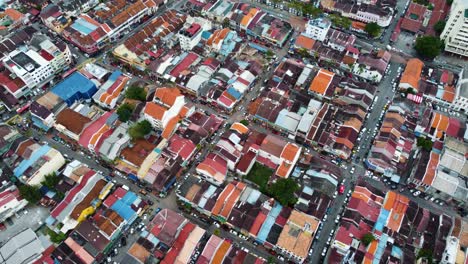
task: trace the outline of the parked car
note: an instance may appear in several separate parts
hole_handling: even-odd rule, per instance
[[[419,191],[415,191],[413,194],[414,197],[416,197],[420,195],[422,193]]]

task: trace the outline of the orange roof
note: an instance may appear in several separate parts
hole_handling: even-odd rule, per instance
[[[347,148],[351,150],[352,148],[353,150],[354,145],[349,139],[340,137],[337,137],[336,139],[336,143],[341,144],[342,144],[347,147]]]
[[[25,15],[16,10],[11,8],[7,8],[4,12],[6,15],[10,17],[13,21],[17,21],[23,18],[24,16]]]
[[[428,163],[426,169],[423,179],[423,183],[430,186],[433,182],[435,177],[437,167],[439,163],[439,154],[436,153],[432,151],[430,154],[430,158]]]
[[[278,168],[276,172],[276,175],[282,177],[282,178],[286,178],[289,174],[288,172],[289,172],[292,166],[292,165],[284,161],[283,161]]]
[[[238,122],[235,122],[237,123],[232,124],[231,129],[236,131],[241,134],[246,134],[249,130],[246,126]]]
[[[298,146],[294,144],[290,143],[287,143],[283,150],[280,157],[288,161],[292,162],[296,156],[299,150],[300,150]]]
[[[248,14],[243,17],[241,21],[241,25],[245,27],[248,26],[248,25],[254,16],[257,14],[258,10],[255,8],[251,8],[253,9],[250,9]]]
[[[210,37],[207,42],[207,45],[211,46],[213,44],[217,44],[226,37],[230,30],[229,28],[223,28],[225,29],[221,29],[214,31],[214,32]]]
[[[320,70],[315,77],[310,86],[309,89],[311,91],[324,95],[330,84],[334,76],[334,73],[328,71],[323,69],[320,69]]]
[[[403,73],[401,78],[400,83],[406,83],[408,84],[415,89],[418,89],[419,82],[421,73],[424,66],[424,64],[421,60],[414,58],[409,60]]]
[[[93,146],[97,145],[96,144],[96,143],[103,134],[110,130],[110,127],[106,125],[104,125],[92,136],[90,141],[89,144]]]
[[[313,47],[315,43],[315,40],[311,38],[307,37],[303,35],[301,35],[297,37],[295,44],[298,48],[304,48],[308,50],[311,50]]]
[[[408,207],[409,199],[403,195],[397,194],[393,204],[390,217],[388,219],[387,227],[392,230],[396,232],[398,232],[401,225],[402,219],[405,214]],[[394,192],[390,192],[388,194],[392,193]]]
[[[147,102],[144,111],[144,113],[147,114],[153,118],[161,121],[167,109],[164,107],[160,105],[153,102]]]
[[[227,252],[231,246],[231,244],[225,240],[224,240],[220,246],[219,245],[218,249],[213,257],[211,264],[221,264]]]
[[[383,208],[387,210],[388,211],[390,211],[393,207],[396,197],[396,193],[394,192],[388,192],[386,197],[385,200],[385,204],[384,202]]]
[[[164,104],[170,106],[172,106],[175,102],[177,97],[182,96],[181,92],[176,88],[158,88],[159,89],[156,89],[155,95],[154,97],[158,99]]]
[[[351,26],[356,29],[365,30],[365,28],[366,24],[362,22],[354,21],[353,21]]]
[[[226,199],[230,194],[235,187],[234,184],[230,183],[232,184],[227,185],[222,192],[218,198],[212,210],[212,212],[214,215],[218,215],[222,208],[224,204]]]
[[[455,97],[455,88],[452,86],[446,86],[444,92],[443,96],[443,100],[452,103],[454,101]]]
[[[171,118],[168,123],[164,129],[162,133],[162,137],[166,139],[168,139],[172,134],[179,120],[178,116]]]
[[[189,109],[187,106],[183,106],[180,111],[179,116],[182,118],[186,117],[187,113],[188,113]]]
[[[434,113],[433,118],[431,123],[431,127],[436,129],[437,133],[436,137],[439,138],[443,137],[442,136],[442,132],[446,132],[448,128],[449,124],[449,117],[446,116],[439,113]]]

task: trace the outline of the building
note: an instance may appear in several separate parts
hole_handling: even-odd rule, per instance
[[[355,2],[351,2],[347,0],[320,0],[321,7],[328,11],[338,12],[343,16],[348,18],[366,23],[374,22],[383,27],[387,27],[391,24],[395,10],[396,2],[392,0],[363,1]]]
[[[441,35],[441,39],[445,42],[445,51],[453,53],[461,56],[468,57],[468,47],[466,44],[468,36],[468,32],[465,30],[468,26],[468,3],[463,0],[456,0],[452,2],[450,14],[445,27]]]
[[[36,101],[32,102],[29,108],[31,114],[31,118],[35,126],[43,130],[48,131],[55,123],[55,117],[54,113],[42,105]]]
[[[106,109],[113,109],[116,107],[117,103],[122,96],[124,88],[128,85],[129,77],[123,74],[119,71],[114,71],[109,77],[99,88],[99,89],[93,96],[93,101],[102,107]]]
[[[319,225],[320,221],[314,217],[293,209],[278,239],[277,246],[281,251],[290,256],[299,263],[303,263],[307,257],[310,248],[316,232]]]
[[[24,85],[16,87],[16,89],[8,89],[6,90],[16,98],[18,98],[28,93],[30,89],[38,87],[50,81],[58,73],[68,68],[72,61],[71,53],[68,47],[65,43],[61,42],[54,43],[45,36],[43,35],[35,35],[30,41],[28,45],[15,49],[3,58],[2,63],[10,74],[9,77],[12,79],[20,79]]]
[[[144,115],[145,119],[149,121],[155,128],[163,131],[163,137],[168,139],[175,129],[181,116],[185,116],[183,109],[185,108],[185,101],[184,97],[180,91],[176,88],[157,88],[154,95],[153,101],[146,103],[144,110]]]
[[[7,240],[0,248],[0,263],[10,264],[17,263],[33,263],[37,260],[40,259],[45,249],[43,244],[39,238],[36,234],[32,229],[28,228],[15,235]]]
[[[51,93],[55,94],[61,99],[69,106],[73,105],[76,101],[83,100],[91,99],[92,97],[97,91],[96,83],[90,80],[80,72],[74,72],[69,76],[51,89]]]
[[[420,60],[415,58],[411,58],[413,59],[408,60],[406,67],[402,74],[399,85],[399,88],[405,90],[411,88],[415,91],[419,91],[419,82],[421,78],[421,74],[424,66],[424,63]]]
[[[84,116],[78,112],[75,111],[69,108],[66,108],[57,114],[56,121],[54,127],[60,132],[72,139],[78,141],[82,132],[87,125],[93,121],[86,116]]]
[[[178,37],[181,49],[187,51],[191,50],[201,41],[202,37],[202,33],[205,31],[211,30],[212,24],[211,26],[211,21],[201,18],[197,17],[193,18],[194,17],[188,17],[186,23],[182,29],[178,33]]]
[[[463,113],[468,114],[468,111],[465,109],[468,109],[468,66],[464,66],[466,67],[461,71],[459,80],[458,81],[456,88],[456,93],[454,101],[452,105],[452,106],[455,111],[459,111]]]
[[[84,52],[92,54],[103,48],[110,41],[118,39],[122,35],[127,33],[134,25],[139,23],[146,17],[148,17],[155,13],[158,8],[158,2],[151,0],[138,0],[133,2],[121,1],[109,1],[104,3],[100,3],[96,8],[84,14],[82,14],[70,25],[63,30],[62,36],[74,44]]]
[[[0,223],[2,223],[8,218],[12,216],[25,207],[29,203],[21,197],[18,188],[14,185],[10,185],[5,187],[1,186],[0,197]]]
[[[306,25],[305,31],[304,34],[305,35],[310,38],[323,42],[325,41],[326,37],[331,26],[331,21],[326,18],[317,18],[315,19],[309,20]]]
[[[112,161],[116,159],[120,154],[121,151],[130,144],[130,137],[127,132],[129,128],[127,123],[121,123],[112,133],[112,134],[103,141],[99,149],[100,156],[107,160]]]
[[[39,145],[31,140],[27,140],[18,145],[15,157],[15,167],[12,174],[22,182],[29,185],[40,185],[46,175],[56,172],[65,164],[65,160],[61,153],[48,145]]]
[[[39,16],[44,25],[45,25],[50,29],[60,34],[71,22],[71,18],[67,16],[61,12],[59,6],[58,6],[54,4],[48,4],[42,9],[40,14]]]

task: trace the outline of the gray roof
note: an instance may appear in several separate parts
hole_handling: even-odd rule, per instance
[[[466,66],[465,66],[461,73],[461,77],[459,81],[461,84],[459,88],[459,96],[463,97],[468,98],[468,65]]]
[[[35,233],[32,229],[26,229],[20,233],[19,233],[7,241],[0,249],[0,262],[3,264],[10,264],[31,263],[42,255],[44,248],[42,244]]]
[[[105,139],[100,148],[99,151],[101,154],[112,160],[116,158],[120,152],[121,149],[129,142],[130,138],[127,132],[128,128],[128,126],[126,123],[122,123],[107,139]]]

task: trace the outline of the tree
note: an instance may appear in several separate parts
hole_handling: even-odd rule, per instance
[[[213,232],[214,235],[219,236],[221,235],[221,231],[219,229],[215,229]]]
[[[117,109],[117,113],[119,120],[123,122],[127,122],[130,118],[133,112],[134,108],[134,106],[130,104],[126,103],[124,103]]]
[[[143,87],[135,86],[130,86],[127,90],[125,96],[127,98],[142,101],[146,101],[147,94],[144,88]]]
[[[269,58],[273,57],[275,54],[273,51],[269,50],[267,50],[265,54],[266,57]]]
[[[52,173],[47,175],[45,175],[44,179],[41,183],[42,185],[47,187],[50,189],[56,190],[55,189],[56,185],[60,182],[60,178],[57,176],[55,172]]]
[[[349,19],[335,14],[331,14],[329,17],[333,25],[336,27],[347,29],[351,27],[352,21]]]
[[[298,184],[292,179],[290,178],[283,178],[279,179],[268,187],[268,194],[274,198],[281,204],[284,206],[293,206],[297,201],[297,197],[296,199],[295,193],[299,188]]]
[[[422,258],[427,260],[428,263],[433,263],[433,254],[431,249],[423,248],[424,249],[420,249],[418,253],[417,258],[418,259]]]
[[[245,126],[249,126],[249,121],[244,119],[245,120],[242,120],[239,122]]]
[[[417,146],[422,147],[422,149],[427,150],[425,151],[430,151],[432,150],[433,142],[429,139],[424,138],[422,137],[418,137],[417,140]]]
[[[130,137],[134,140],[137,139],[142,138],[151,132],[152,128],[150,123],[146,120],[144,120],[140,122],[135,124],[131,127],[129,129],[129,133]]]
[[[310,17],[315,18],[319,17],[323,12],[321,9],[317,8],[310,3],[305,3],[301,2],[302,7],[301,9],[304,16],[305,16],[309,15]]]
[[[310,55],[309,51],[305,48],[301,48],[297,50],[297,52],[301,57],[305,58],[309,58],[310,56]]]
[[[57,233],[50,229],[49,228],[48,232],[47,232],[50,237],[52,242],[58,244],[65,240],[67,238],[66,234],[65,234],[61,232]]]
[[[372,23],[368,23],[365,27],[365,30],[368,34],[374,38],[379,36],[381,31],[381,27],[376,23],[374,22],[370,22]]]
[[[372,233],[367,233],[362,236],[361,241],[366,247],[372,242],[376,239],[375,238]]]
[[[438,34],[436,35],[440,35],[443,31],[445,27],[446,23],[444,20],[439,20],[434,26],[434,31]]]
[[[419,55],[425,58],[429,59],[433,59],[439,55],[443,46],[443,42],[437,37],[431,36],[421,36],[423,37],[418,37],[416,40],[415,49]]]
[[[42,196],[39,190],[39,188],[38,186],[21,185],[19,188],[20,195],[29,202],[33,204],[36,204],[40,200]]]
[[[222,24],[224,28],[229,28],[230,24],[230,20],[227,18],[224,19]]]
[[[448,0],[446,1],[447,5],[451,5],[453,2],[453,0]]]

